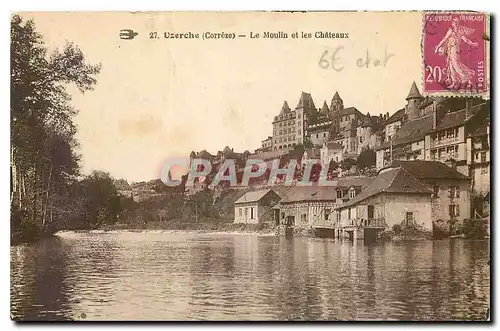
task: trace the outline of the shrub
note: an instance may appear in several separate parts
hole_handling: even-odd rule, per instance
[[[466,219],[468,220],[464,220],[460,232],[464,234],[466,238],[477,239],[484,239],[486,234],[486,224],[487,220],[481,219]]]
[[[401,232],[401,225],[399,224],[395,224],[394,226],[393,224],[392,231],[397,235],[399,235]]]

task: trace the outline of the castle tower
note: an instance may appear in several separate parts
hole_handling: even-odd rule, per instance
[[[288,101],[284,101],[284,103],[281,110],[280,115],[283,114],[284,114],[291,111],[291,110],[287,102]]]
[[[343,109],[344,108],[343,101],[339,95],[337,91],[336,91],[332,99],[330,109],[333,112],[337,112]]]
[[[325,100],[323,104],[323,105],[320,111],[320,115],[325,116],[329,116],[330,110]]]
[[[304,144],[304,139],[307,134],[307,127],[308,123],[314,121],[317,115],[317,111],[310,93],[302,92],[298,103],[296,109],[296,131],[298,139],[298,143]]]
[[[411,88],[408,95],[406,99],[407,100],[407,104],[405,107],[405,114],[406,114],[409,121],[411,121],[415,119],[420,117],[420,111],[419,107],[422,102],[424,98],[423,97],[420,93],[416,85],[415,81],[413,81]]]
[[[340,122],[339,115],[340,111],[344,109],[344,106],[343,101],[340,96],[338,92],[336,91],[332,99],[330,109],[330,117],[332,120],[332,124],[331,128],[330,137],[334,137],[337,135],[340,130]]]

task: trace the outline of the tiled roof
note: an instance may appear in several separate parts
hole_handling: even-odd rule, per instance
[[[290,111],[290,108],[287,102],[288,101],[284,101],[284,103],[281,110],[280,114],[283,114]]]
[[[441,162],[435,161],[425,161],[421,160],[403,161],[395,160],[387,168],[393,168],[402,167],[412,174],[415,178],[420,179],[450,179],[467,180],[468,178],[461,173],[456,170],[449,167],[445,164]]]
[[[415,81],[413,81],[410,91],[406,99],[406,100],[414,98],[422,98],[422,96],[419,91],[416,85]]]
[[[433,120],[432,116],[426,116],[404,123],[401,127],[392,138],[392,142],[393,146],[407,143],[423,139],[427,133],[432,131],[433,124]],[[390,142],[386,141],[377,149],[386,148],[390,146]]]
[[[197,157],[205,159],[209,159],[210,160],[216,156],[212,155],[207,151],[205,150],[200,151],[197,155]]]
[[[451,128],[462,125],[464,125],[466,118],[466,111],[465,109],[457,111],[447,113],[436,127],[436,130],[441,130]]]
[[[323,115],[327,115],[329,113],[329,109],[327,104],[325,100],[323,104],[323,105],[320,111],[320,114]]]
[[[326,144],[327,148],[330,149],[337,149],[342,150],[342,145],[339,143],[337,143],[333,141],[328,141]]]
[[[312,97],[310,93],[302,92],[301,96],[296,108],[304,108],[315,109],[315,106]]]
[[[333,186],[321,186],[317,183],[313,183],[313,186],[295,186],[291,187],[280,202],[282,204],[306,201],[335,201],[337,198],[336,187],[348,188],[351,186],[357,186],[366,187],[373,181],[373,177],[360,177],[358,178],[339,178]]]
[[[387,125],[402,120],[405,114],[405,108],[402,108],[397,111],[387,119],[384,123],[384,125]]]
[[[402,167],[397,167],[399,168],[386,169],[380,172],[370,185],[366,189],[361,191],[359,195],[338,207],[340,209],[354,205],[368,198],[376,195],[380,193],[397,193],[420,194],[430,194],[433,192]]]
[[[487,126],[491,125],[490,124],[489,121],[484,123],[486,124],[483,126],[478,127],[473,131],[468,134],[468,136],[473,137],[477,137],[484,136],[488,134]]]
[[[252,154],[248,156],[248,159],[254,159],[266,161],[286,154],[290,151],[287,149],[278,149],[280,150],[272,151],[268,151]]]
[[[362,117],[366,116],[362,114],[357,108],[353,107],[348,107],[346,108],[345,108],[340,111],[339,110],[338,116],[344,116],[354,114],[358,114]]]
[[[256,202],[260,200],[265,196],[272,191],[275,192],[271,189],[265,189],[267,190],[263,190],[247,192],[241,197],[237,200],[236,199],[235,204],[245,203]]]

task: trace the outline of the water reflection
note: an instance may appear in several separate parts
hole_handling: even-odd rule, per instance
[[[305,320],[459,320],[484,319],[489,303],[489,243],[485,241],[429,241],[365,246],[328,239],[292,238],[265,236],[182,233],[119,233],[75,234],[11,248],[11,312],[16,319],[158,320]]]

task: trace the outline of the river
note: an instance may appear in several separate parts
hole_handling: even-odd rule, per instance
[[[206,234],[183,232],[137,232],[75,233],[69,232],[31,244],[11,246],[11,316],[18,320],[484,320],[489,305],[490,293],[489,241],[455,240],[389,243],[366,246],[361,243],[315,238],[292,238],[236,234]]]

